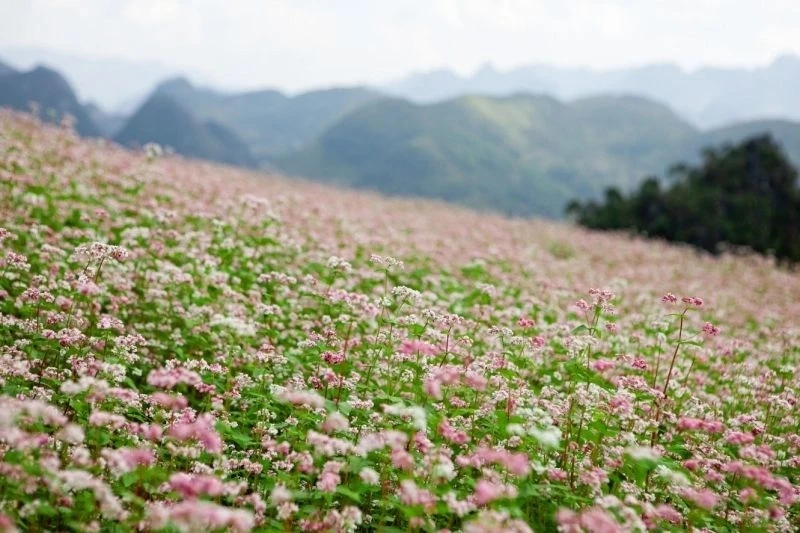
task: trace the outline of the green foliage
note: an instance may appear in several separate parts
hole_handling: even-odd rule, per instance
[[[629,229],[639,233],[672,241],[684,242],[714,253],[719,252],[722,244],[747,247],[761,253],[773,253],[778,259],[800,260],[800,193],[797,186],[797,172],[790,164],[781,149],[769,135],[749,139],[736,146],[727,145],[719,149],[704,150],[702,166],[676,165],[672,171],[674,182],[665,189],[656,178],[647,178],[636,191],[626,197],[614,188],[607,189],[603,203],[573,201],[566,210],[576,217],[579,223],[590,228],[614,230]]]

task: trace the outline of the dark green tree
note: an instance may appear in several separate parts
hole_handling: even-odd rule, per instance
[[[607,230],[631,230],[638,233],[668,240],[688,243],[716,254],[723,243],[747,247],[757,252],[774,254],[777,258],[794,262],[800,260],[800,195],[797,170],[793,168],[781,149],[768,134],[746,140],[737,145],[705,149],[700,165],[677,164],[670,169],[671,183],[666,187],[655,177],[648,177],[637,190],[626,196],[615,189],[608,189],[603,202],[570,202],[566,212],[586,227]]]

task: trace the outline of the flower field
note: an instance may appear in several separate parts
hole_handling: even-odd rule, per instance
[[[511,220],[429,202],[388,199],[174,158],[129,152],[3,111],[0,128],[0,531],[466,531],[800,531],[800,275],[776,268],[770,260],[741,254],[711,258],[686,248],[582,230],[551,222]]]

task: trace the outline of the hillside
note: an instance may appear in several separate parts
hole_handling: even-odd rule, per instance
[[[275,159],[277,166],[288,173],[391,194],[437,198],[514,215],[540,215],[559,217],[569,199],[594,197],[611,184],[628,190],[648,175],[661,175],[673,163],[696,158],[702,148],[766,129],[784,145],[796,163],[800,161],[800,123],[763,121],[703,132],[686,123],[666,107],[645,99],[627,96],[588,97],[565,104],[547,96],[518,95],[500,98],[472,96],[429,105],[415,105],[402,100],[381,101],[362,107],[327,130],[309,148]]]
[[[277,165],[287,172],[389,193],[438,198],[480,208],[489,208],[519,215],[541,214],[558,217],[563,205],[573,197],[588,197],[599,193],[608,183],[630,185],[655,168],[661,168],[670,162],[662,147],[664,142],[692,135],[694,130],[661,106],[633,98],[598,97],[567,105],[546,96],[519,96],[503,98],[467,97],[428,106],[419,106],[399,100],[378,102],[359,109],[329,129],[310,148],[276,160]]]
[[[0,76],[0,105],[25,112],[30,111],[30,102],[36,102],[42,118],[55,122],[60,121],[64,114],[68,114],[76,119],[75,128],[78,133],[84,136],[100,136],[101,132],[82,105],[78,101],[76,96],[69,84],[58,72],[43,66],[39,66],[29,71],[23,72],[12,71]]]
[[[785,55],[777,58],[769,65],[755,69],[704,67],[689,72],[669,63],[602,71],[582,68],[561,68],[548,65],[529,65],[501,71],[487,64],[470,76],[461,76],[446,70],[415,73],[381,88],[386,92],[422,103],[434,102],[469,94],[504,96],[519,92],[547,93],[566,100],[601,94],[633,94],[663,102],[699,127],[718,127],[731,122],[764,118],[783,118],[800,121],[800,104],[795,96],[795,89],[800,83],[800,56]]]
[[[198,120],[185,108],[175,100],[165,95],[155,94],[145,102],[114,137],[115,141],[126,146],[142,146],[150,142],[157,143],[165,147],[170,147],[180,154],[190,157],[204,159],[248,167],[254,167],[256,163],[247,146],[232,132],[223,126],[212,121],[202,122]]]
[[[0,357],[1,527],[7,531],[296,531],[509,531],[730,531],[794,531],[799,522],[800,466],[796,460],[800,277],[762,257],[725,255],[715,259],[684,248],[546,222],[513,220],[430,202],[388,199],[178,158],[150,158],[104,143],[77,140],[62,130],[4,110],[0,112]]]
[[[54,71],[42,68],[26,73],[10,71],[0,77],[0,104],[27,111],[29,100],[39,101],[42,109],[61,109],[48,118],[55,121],[66,110],[78,118],[77,129],[81,135],[110,137],[126,145],[154,142],[171,147],[186,156],[286,173],[393,194],[434,198],[513,215],[560,217],[568,200],[598,197],[611,184],[629,190],[647,175],[663,175],[668,166],[681,161],[696,161],[704,147],[738,141],[751,134],[772,133],[795,162],[800,164],[800,124],[786,121],[758,121],[739,123],[707,131],[698,130],[661,104],[634,96],[593,96],[566,103],[545,95],[518,94],[505,97],[468,96],[427,106],[384,97],[364,88],[343,88],[314,91],[290,97],[273,89],[231,94],[196,86],[183,77],[162,82],[135,115],[128,117],[107,112],[92,104],[80,105],[66,80]],[[494,87],[496,71],[486,68],[476,74],[486,91]],[[524,73],[518,73],[519,80],[532,80]],[[666,76],[671,69],[661,69],[661,76]]]
[[[380,97],[379,93],[363,88],[340,88],[312,91],[289,97],[275,90],[264,90],[241,93],[224,93],[194,86],[184,78],[176,78],[164,82],[156,88],[155,93],[170,95],[179,101],[198,117],[207,120],[213,120],[229,128],[242,138],[256,157],[267,161],[278,154],[304,146],[331,124],[362,104]]]

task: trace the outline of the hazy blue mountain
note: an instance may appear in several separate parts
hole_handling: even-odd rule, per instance
[[[39,64],[46,64],[61,72],[70,83],[81,101],[93,101],[103,109],[116,113],[129,114],[141,103],[154,85],[160,80],[176,74],[177,70],[161,63],[108,58],[90,58],[43,48],[25,47],[11,47],[0,50],[0,56],[11,65],[25,70]]]
[[[417,73],[383,87],[386,92],[422,103],[443,100],[466,94],[508,95],[522,91],[536,93],[545,92],[561,99],[570,99],[604,93],[621,93],[639,95],[663,102],[700,127],[717,126],[736,121],[767,118],[800,120],[800,99],[796,95],[800,80],[800,57],[785,54],[767,66],[753,69],[707,67],[688,72],[671,63],[604,71],[578,68],[561,68],[545,65],[533,65],[502,71],[485,66],[471,76],[463,77],[446,70]]]
[[[91,119],[99,129],[101,133],[104,137],[111,138],[124,126],[128,116],[120,114],[107,112],[102,109],[92,102],[83,106]]]
[[[185,78],[174,78],[161,83],[155,90],[155,94],[167,94],[178,100],[199,118],[214,120],[236,132],[245,142],[258,159],[267,160],[279,154],[302,147],[336,121],[362,104],[381,97],[380,93],[360,87],[325,89],[289,96],[274,90],[263,90],[239,93],[226,93],[195,86]]]
[[[800,123],[782,120],[757,120],[738,123],[700,133],[697,137],[689,141],[683,150],[688,154],[696,154],[703,148],[709,146],[719,146],[725,144],[737,144],[749,138],[764,134],[771,134],[795,166],[800,169]]]
[[[59,122],[64,115],[69,114],[76,119],[75,128],[78,133],[84,136],[100,136],[101,132],[82,105],[78,101],[76,96],[66,79],[54,70],[43,66],[39,66],[29,71],[25,72],[12,71],[0,76],[0,106],[10,107],[19,111],[31,112],[31,102],[37,103],[40,118],[52,122]]]
[[[254,167],[256,163],[248,148],[234,132],[213,121],[203,121],[195,118],[190,111],[172,97],[162,94],[154,94],[145,102],[114,137],[115,141],[126,146],[142,146],[151,141],[173,149],[178,153],[188,157],[204,159],[241,166]]]
[[[14,68],[7,64],[1,61],[0,62],[0,76],[7,74],[10,74],[18,72]]]

